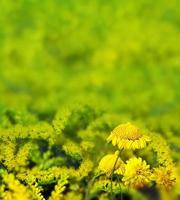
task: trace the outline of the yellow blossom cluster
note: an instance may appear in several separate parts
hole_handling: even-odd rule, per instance
[[[107,139],[108,142],[112,142],[112,145],[118,147],[118,150],[113,154],[107,154],[100,160],[98,168],[99,170],[107,175],[107,177],[111,177],[111,183],[113,174],[117,174],[119,177],[118,181],[126,187],[131,188],[138,189],[151,186],[154,181],[158,188],[163,188],[168,191],[172,188],[176,181],[172,159],[168,159],[169,152],[166,144],[164,144],[164,141],[160,139],[157,141],[158,135],[156,139],[155,134],[150,139],[150,133],[149,136],[143,134],[143,133],[139,128],[134,125],[130,123],[125,123],[127,124],[122,124],[118,126],[112,131],[110,135]],[[156,151],[158,156],[160,166],[158,167],[151,166],[141,157],[134,155],[138,152],[134,152],[133,150],[146,148],[148,142],[150,144],[148,148],[151,148],[156,154]],[[128,151],[132,150],[131,157],[125,162],[122,160],[123,156],[122,151],[127,149]],[[158,147],[161,147],[158,152]]]
[[[15,178],[13,174],[4,174],[3,177],[4,188],[4,192],[2,196],[3,200],[30,200],[32,199],[32,195],[30,191],[26,190],[28,189],[16,179]]]

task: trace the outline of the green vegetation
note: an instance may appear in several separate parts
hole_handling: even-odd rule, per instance
[[[137,1],[113,0],[93,0],[89,1],[81,0],[16,0],[0,0],[0,7],[0,199],[27,200],[25,199],[74,200],[92,200],[96,199],[105,200],[110,199],[110,180],[106,177],[96,175],[99,162],[104,155],[114,152],[115,148],[106,143],[106,139],[112,130],[121,123],[131,122],[153,137],[154,141],[151,146],[154,150],[153,154],[149,147],[143,150],[134,153],[141,156],[149,163],[155,167],[159,149],[158,140],[176,166],[179,162],[179,154],[180,106],[179,102],[180,96],[180,1],[176,0],[141,0]],[[153,185],[144,191],[123,188],[123,199],[152,199],[159,196],[159,190]],[[172,200],[177,199],[180,194],[178,187],[178,177],[176,177],[176,184],[170,194]],[[114,200],[119,198],[120,190],[115,176],[113,181],[114,195]],[[122,159],[127,160],[132,152],[122,154]],[[163,195],[162,200],[171,199]]]

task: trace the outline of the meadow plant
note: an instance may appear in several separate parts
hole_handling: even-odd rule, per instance
[[[100,160],[98,168],[101,171],[108,177],[110,177],[111,183],[111,199],[113,199],[113,176],[116,175],[115,180],[120,185],[121,199],[123,199],[121,187],[129,188],[138,189],[154,187],[160,187],[164,191],[169,192],[176,183],[175,168],[171,158],[168,155],[168,151],[165,143],[163,150],[163,145],[154,132],[153,134],[153,138],[151,138],[151,134],[146,135],[138,128],[134,125],[128,122],[128,123],[120,125],[113,129],[110,135],[107,139],[107,142],[111,142],[113,146],[117,146],[118,150],[113,154],[107,154]],[[140,157],[136,151],[137,149],[140,150],[147,147],[146,146],[151,145],[154,155],[157,150],[157,161],[160,165],[156,166],[155,163],[147,164],[148,159],[144,160],[144,158]],[[128,159],[124,160],[123,151],[128,151],[132,151],[132,153]]]

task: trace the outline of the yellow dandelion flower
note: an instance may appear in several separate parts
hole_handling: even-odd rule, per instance
[[[110,135],[107,139],[108,142],[112,142],[112,145],[115,146],[117,145],[119,149],[141,149],[145,147],[147,142],[151,141],[149,140],[151,139],[147,136],[142,134],[142,132],[135,126],[130,123],[125,123],[127,124],[122,124],[118,126],[112,131]]]
[[[121,174],[124,172],[124,165],[125,165],[123,161],[119,158],[119,152],[117,152],[119,151],[115,152],[115,154],[109,154],[103,157],[99,163],[98,169],[105,173],[109,176],[111,176],[114,170],[114,173]]]
[[[147,162],[141,159],[143,158],[137,158],[135,157],[128,160],[126,165],[125,166],[125,171],[124,176],[122,180],[124,182],[125,186],[128,186],[136,189],[141,188],[148,184],[151,180],[151,175],[150,166],[145,163]]]
[[[167,166],[169,167],[159,167],[154,169],[154,171],[153,176],[158,187],[163,188],[168,191],[170,191],[170,190],[173,186],[175,184],[176,180],[175,174],[172,166]]]

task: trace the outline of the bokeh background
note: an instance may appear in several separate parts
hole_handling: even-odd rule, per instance
[[[89,104],[95,107],[102,107],[106,112],[116,114],[127,120],[135,120],[141,123],[149,129],[161,133],[167,140],[173,152],[173,159],[178,162],[179,141],[178,132],[180,128],[179,120],[180,108],[179,100],[180,96],[180,0],[109,0],[93,0],[89,1],[83,0],[0,0],[0,121],[1,127],[7,127],[11,124],[20,123],[24,124],[35,121],[51,121],[58,110],[67,105],[71,105],[77,102]]]
[[[47,121],[52,116],[60,106],[75,101],[95,102],[115,112],[130,115],[135,118],[140,118],[144,120],[152,116],[166,127],[163,120],[167,120],[177,132],[178,124],[179,103],[180,95],[179,91],[180,79],[180,1],[176,0],[141,0],[137,1],[113,0],[109,1],[105,0],[78,1],[50,0],[37,1],[33,0],[0,0],[0,106],[31,112]]]

